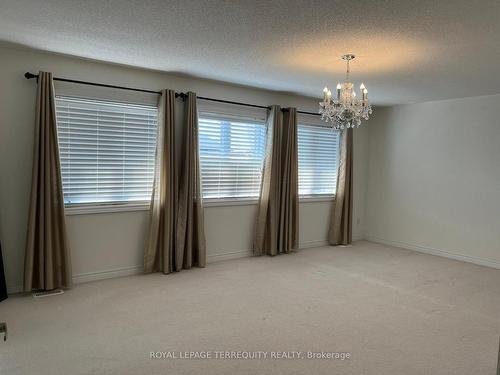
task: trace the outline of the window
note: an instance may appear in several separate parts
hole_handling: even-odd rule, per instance
[[[338,162],[339,154],[339,132],[326,127],[319,126],[303,125],[298,124],[298,150],[299,184],[299,196],[334,196],[336,188]]]
[[[199,132],[200,164],[202,179],[202,185],[203,199],[224,199],[259,198],[263,162],[264,158],[266,129],[263,121],[241,119],[201,114],[199,120]]]
[[[56,108],[58,133],[64,200],[66,205],[137,202],[150,200],[154,172],[157,125],[157,107],[66,97],[56,97]]]

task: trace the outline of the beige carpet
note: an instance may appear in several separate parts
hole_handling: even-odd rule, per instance
[[[136,276],[78,285],[63,295],[38,299],[27,296],[12,298],[0,305],[0,320],[8,320],[10,335],[6,343],[0,342],[0,374],[65,374],[293,374],[470,375],[495,375],[500,329],[500,271],[400,249],[362,242],[348,248],[320,248],[303,250],[296,254],[275,257],[247,258],[211,264],[205,269],[196,269],[169,276],[159,275]],[[351,352],[351,359],[342,361],[329,359],[277,359],[243,360],[219,359],[149,359],[151,351],[231,351],[282,351]]]

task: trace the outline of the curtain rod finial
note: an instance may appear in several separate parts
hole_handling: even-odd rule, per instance
[[[29,72],[26,72],[24,75],[26,79],[28,79],[37,78],[38,76],[33,74]]]

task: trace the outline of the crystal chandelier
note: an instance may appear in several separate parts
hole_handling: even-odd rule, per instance
[[[346,79],[343,84],[338,83],[336,89],[337,93],[336,98],[332,98],[332,93],[326,86],[323,91],[324,96],[323,101],[319,103],[320,105],[319,113],[323,116],[320,117],[327,122],[331,122],[332,128],[337,130],[347,128],[359,127],[362,119],[368,120],[371,113],[372,109],[368,101],[368,91],[363,83],[360,86],[361,99],[357,98],[353,83],[349,82],[349,62],[356,57],[352,54],[348,54],[341,57],[346,61],[347,66],[346,73]]]

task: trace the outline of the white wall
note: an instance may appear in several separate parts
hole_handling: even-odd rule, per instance
[[[253,103],[263,105],[278,104],[284,106],[294,106],[305,111],[317,111],[317,103],[315,99],[169,74],[77,59],[59,55],[34,51],[7,44],[0,44],[0,236],[2,242],[8,287],[10,291],[19,290],[22,285],[24,252],[31,174],[34,116],[34,106],[36,85],[33,80],[28,81],[22,75],[27,71],[35,72],[39,70],[52,71],[55,76],[150,89],[170,88],[180,91],[191,90],[202,96]],[[75,280],[81,281],[136,272],[142,268],[142,254],[148,222],[148,213],[144,211],[107,213],[67,216],[67,226]],[[250,254],[256,205],[234,206],[206,207],[205,214],[208,260],[212,261]],[[300,204],[300,242],[303,247],[325,244],[331,202],[309,202]],[[363,238],[366,159],[366,130],[361,129],[355,134],[354,211],[353,235],[355,239]],[[153,101],[155,96],[57,83],[55,91],[92,96],[96,92],[100,97],[147,102]]]
[[[369,125],[368,174],[366,224],[366,238],[372,240],[500,268],[500,121],[498,115],[500,104],[500,95],[494,95],[391,107],[379,109]]]

